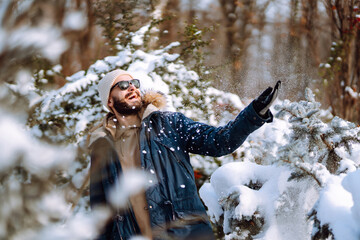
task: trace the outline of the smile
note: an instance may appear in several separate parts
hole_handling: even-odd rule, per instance
[[[131,95],[126,99],[131,100],[139,97],[138,96],[138,95],[135,93]]]

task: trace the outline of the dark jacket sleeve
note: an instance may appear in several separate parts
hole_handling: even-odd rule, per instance
[[[192,153],[217,157],[232,153],[234,151],[245,141],[248,135],[260,127],[266,122],[272,122],[273,116],[269,110],[267,113],[266,118],[261,118],[255,111],[252,103],[239,113],[235,120],[231,121],[226,125],[221,127],[215,127],[207,125],[203,123],[196,122],[179,113],[177,120],[177,126],[184,149],[191,153]]]
[[[95,208],[97,206],[101,205],[106,204],[105,190],[104,181],[104,175],[106,171],[104,172],[105,165],[108,149],[106,142],[107,141],[99,140],[91,146],[91,151],[90,182],[90,202],[91,208]],[[96,240],[104,240],[108,239],[107,235],[111,231],[112,225],[110,221],[96,238]]]
[[[104,164],[107,151],[105,141],[101,140],[99,140],[95,143],[94,143],[91,149],[91,154],[90,177],[90,202],[91,208],[95,207],[97,205],[104,204],[106,203],[105,192],[103,184],[104,179],[103,178]]]

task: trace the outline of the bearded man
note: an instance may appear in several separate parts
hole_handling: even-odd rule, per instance
[[[90,135],[91,162],[90,191],[90,199],[91,207],[109,203],[110,190],[119,177],[125,172],[131,169],[140,169],[155,176],[158,183],[145,191],[129,198],[128,208],[117,211],[98,239],[128,239],[139,234],[150,239],[215,239],[212,230],[205,208],[200,199],[196,188],[193,169],[190,163],[189,153],[219,157],[233,152],[244,142],[248,135],[260,127],[266,122],[271,122],[273,118],[269,108],[278,95],[279,81],[274,88],[269,87],[234,119],[226,125],[221,127],[215,127],[194,121],[177,112],[167,112],[159,110],[166,106],[166,99],[163,94],[156,92],[147,92],[142,94],[140,90],[140,80],[133,78],[129,72],[117,69],[106,74],[103,79],[99,82],[98,89],[102,103],[110,112],[106,115],[102,124]]]

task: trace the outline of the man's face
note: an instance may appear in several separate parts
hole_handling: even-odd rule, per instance
[[[141,110],[142,106],[142,100],[140,90],[133,85],[129,83],[129,88],[125,90],[122,90],[118,87],[113,88],[109,95],[108,106],[114,111],[115,109],[118,113],[126,115],[136,114]],[[128,81],[133,79],[131,76],[127,75],[121,75],[114,81],[114,85],[113,86],[117,83],[121,81]]]

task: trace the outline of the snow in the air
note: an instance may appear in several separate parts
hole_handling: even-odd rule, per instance
[[[346,138],[358,139],[360,128],[337,117],[329,116],[328,111],[321,110],[310,90],[306,90],[307,99],[300,102],[279,99],[271,109],[275,116],[274,121],[265,125],[250,135],[244,143],[233,154],[215,159],[221,163],[220,168],[211,157],[191,155],[191,162],[194,168],[201,169],[212,177],[200,187],[200,196],[208,209],[208,215],[213,223],[219,223],[222,217],[225,239],[235,239],[249,234],[234,227],[232,223],[250,219],[254,216],[264,221],[261,231],[253,238],[267,240],[280,239],[310,239],[316,228],[328,226],[337,240],[360,240],[360,143],[351,142],[349,149],[340,142]],[[68,118],[60,134],[54,134],[52,127],[42,132],[38,125],[30,130],[25,127],[25,118],[0,109],[0,153],[0,171],[5,172],[18,164],[39,179],[45,179],[55,172],[61,170],[64,177],[70,177],[72,186],[80,189],[89,171],[89,163],[84,167],[75,160],[75,144],[86,147],[84,134],[89,126],[99,121],[106,113],[97,94],[96,83],[109,71],[116,68],[125,68],[141,81],[141,91],[152,89],[166,93],[168,104],[166,110],[182,112],[187,116],[212,125],[221,126],[232,120],[252,99],[241,99],[236,95],[208,87],[204,90],[200,84],[191,88],[186,84],[191,81],[199,83],[199,75],[186,68],[179,59],[179,55],[168,51],[181,43],[176,42],[160,49],[148,52],[132,48],[143,44],[144,34],[149,26],[145,26],[132,35],[131,47],[122,47],[117,54],[97,61],[86,71],[80,71],[67,78],[68,83],[61,88],[40,96],[33,93],[33,80],[25,70],[18,74],[18,84],[8,87],[24,95],[28,94],[30,106],[42,103],[35,114],[43,125],[53,126],[52,116]],[[97,209],[90,213],[86,207],[87,201],[86,197],[80,199],[76,211],[72,210],[61,189],[53,189],[32,207],[38,212],[38,221],[45,226],[39,231],[26,230],[19,235],[17,239],[90,239],[95,237],[101,227],[99,223],[105,221],[109,216],[108,209]],[[45,25],[41,28],[19,29],[6,35],[0,31],[0,52],[6,48],[26,48],[33,45],[41,50],[40,54],[54,62],[68,46],[66,41],[62,39],[59,29]],[[151,185],[156,184],[155,171],[147,174],[140,172],[130,172],[118,181],[112,195],[112,205],[122,208],[130,196]],[[5,209],[0,218],[0,238],[6,236],[6,220],[11,219],[10,210],[19,208],[23,202],[14,196],[21,195],[19,178],[11,176],[10,196],[3,196]],[[328,157],[327,147],[317,138],[320,143],[314,146],[305,131],[313,127],[328,135],[325,140],[332,144],[340,144],[333,149],[339,158],[339,166],[332,174],[321,160]],[[68,30],[78,30],[86,25],[81,12],[74,12],[65,17],[63,24]],[[46,137],[61,142],[74,138],[68,146],[54,146],[43,143],[35,137]],[[185,98],[194,103],[193,97],[205,94],[204,105],[195,102],[196,107],[185,107],[182,102]],[[83,110],[67,113],[62,106],[65,102]],[[358,94],[351,89],[346,88],[353,98],[358,98]],[[284,115],[281,109],[291,112],[296,116]],[[235,112],[224,110],[223,106],[231,106]],[[299,172],[309,174],[304,178],[299,177]],[[52,222],[53,218],[63,219],[57,223]],[[60,71],[58,64],[52,71]],[[320,225],[314,228],[316,220]],[[31,184],[32,178],[25,180]],[[327,122],[323,118],[332,119]]]

